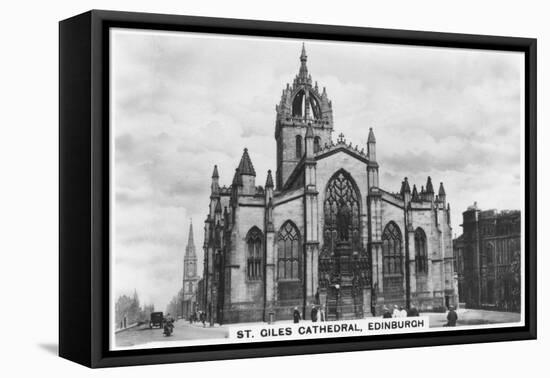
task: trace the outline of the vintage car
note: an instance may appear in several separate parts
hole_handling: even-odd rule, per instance
[[[151,328],[156,327],[161,328],[163,327],[164,319],[163,312],[152,312],[150,318],[149,327]]]

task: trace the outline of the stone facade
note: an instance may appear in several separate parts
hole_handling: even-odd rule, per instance
[[[276,108],[275,137],[277,148],[275,181],[268,170],[265,186],[256,186],[256,175],[249,152],[245,149],[230,186],[220,186],[217,165],[213,171],[209,210],[205,223],[203,302],[211,322],[228,323],[266,320],[271,312],[278,319],[289,319],[295,306],[308,318],[312,304],[324,306],[329,319],[357,318],[379,314],[385,305],[414,306],[423,310],[442,310],[457,300],[454,278],[450,210],[442,183],[436,196],[430,177],[420,191],[405,178],[399,191],[393,194],[379,187],[379,166],[376,159],[376,141],[373,130],[369,131],[365,148],[353,145],[341,134],[334,141],[332,104],[324,87],[321,91],[308,72],[306,51],[303,47],[300,59],[300,69],[292,84],[287,84]]]
[[[467,308],[477,308],[510,311],[520,311],[521,263],[521,211],[500,211],[493,210],[481,211],[475,204],[463,212],[463,234],[456,239],[453,244],[458,278],[458,286],[460,301],[464,303]]]

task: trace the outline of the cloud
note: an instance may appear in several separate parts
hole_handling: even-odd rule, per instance
[[[203,223],[208,206],[211,175],[214,163],[218,165],[221,185],[229,185],[243,149],[247,147],[257,173],[256,185],[264,185],[268,168],[275,170],[275,105],[279,102],[282,90],[298,72],[301,41],[247,37],[212,38],[206,34],[121,31],[113,33],[112,64],[113,136],[115,140],[115,272],[117,293],[138,291],[143,301],[154,304],[162,310],[181,285],[188,226],[192,217],[200,270],[202,259]],[[452,224],[456,233],[460,233],[461,212],[475,200],[484,208],[519,208],[520,178],[521,73],[523,62],[521,54],[491,51],[318,41],[306,41],[309,72],[321,88],[325,87],[333,104],[336,134],[343,132],[348,140],[365,148],[369,126],[375,129],[381,188],[397,192],[404,176],[421,187],[429,174],[437,186],[442,180],[453,208]]]

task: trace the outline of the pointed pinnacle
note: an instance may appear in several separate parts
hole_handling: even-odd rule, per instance
[[[376,143],[376,140],[373,130],[372,126],[370,129],[369,127],[369,132],[368,139],[367,143]]]
[[[212,178],[219,178],[218,170],[217,165],[214,165],[214,169],[213,171]]]
[[[443,182],[441,182],[440,185],[438,193],[441,198],[442,194],[444,197],[445,193],[446,195],[445,190],[443,186]]]
[[[274,186],[272,175],[272,174],[271,170],[268,170],[268,173],[265,186],[267,188],[273,188]]]

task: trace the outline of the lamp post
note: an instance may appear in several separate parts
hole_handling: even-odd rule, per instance
[[[340,318],[340,296],[339,294],[340,286],[339,284],[335,284],[334,287],[336,291],[336,319],[339,320]]]

